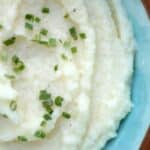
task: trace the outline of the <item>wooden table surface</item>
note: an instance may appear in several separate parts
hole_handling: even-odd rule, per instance
[[[148,135],[146,135],[140,150],[150,150],[150,128],[148,132],[147,134]],[[145,7],[150,18],[150,0],[142,0]]]

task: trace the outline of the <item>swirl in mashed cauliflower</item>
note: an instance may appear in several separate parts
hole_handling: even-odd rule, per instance
[[[23,0],[1,0],[0,3],[0,125],[0,150],[94,150],[98,150],[104,147],[107,141],[116,136],[116,131],[120,122],[127,114],[131,110],[130,91],[130,84],[133,68],[134,45],[132,31],[120,0]]]

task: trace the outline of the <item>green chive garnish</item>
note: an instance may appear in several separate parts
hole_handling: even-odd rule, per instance
[[[81,39],[86,39],[86,34],[85,33],[81,33],[79,34]]]
[[[78,39],[77,32],[75,27],[73,27],[69,29],[70,34],[74,40],[77,40]]]
[[[72,54],[78,53],[77,52],[77,47],[72,47],[71,50]]]
[[[26,22],[25,24],[25,28],[29,30],[33,30],[33,25],[29,23]]]
[[[37,130],[34,134],[35,137],[40,138],[45,138],[46,136],[45,132],[41,130]]]
[[[49,8],[45,7],[42,8],[42,13],[49,13],[50,12]]]
[[[16,37],[12,37],[8,39],[3,42],[3,44],[6,44],[4,45],[9,46],[15,43],[16,39]]]
[[[24,65],[23,61],[21,61],[19,57],[15,55],[12,57],[12,62],[13,70],[17,73],[21,72],[25,69],[25,65]]]
[[[41,19],[39,17],[35,17],[35,19],[34,19],[36,23],[39,23]]]
[[[19,136],[17,137],[18,141],[25,142],[29,140],[24,136]]]
[[[0,24],[0,30],[3,29],[3,25]]]
[[[48,113],[52,114],[53,113],[53,109],[52,108],[53,102],[51,101],[45,101],[43,102],[42,103],[42,104],[44,108]]]
[[[40,34],[44,35],[45,37],[48,33],[48,30],[43,28],[42,30],[41,28]]]
[[[49,46],[49,42],[47,41],[37,40],[36,39],[32,40],[32,41],[37,43],[48,47]]]
[[[13,75],[5,74],[5,77],[9,79],[15,79],[15,76]]]
[[[54,67],[54,71],[57,71],[58,69],[58,65],[55,65]]]
[[[67,12],[64,16],[65,20],[66,19],[70,16],[69,15]]]
[[[43,118],[47,121],[52,119],[50,114],[44,114]]]
[[[46,121],[42,121],[40,125],[41,127],[45,127],[47,123]]]
[[[41,90],[39,95],[39,99],[42,100],[49,100],[51,98],[51,94],[49,93],[45,90]]]
[[[25,19],[30,21],[34,21],[34,15],[30,14],[26,14],[25,17]]]
[[[68,59],[66,55],[64,54],[65,53],[61,54],[62,59],[67,60]]]
[[[56,47],[57,46],[57,42],[56,39],[52,38],[50,38],[49,41],[49,46],[52,47]]]
[[[65,112],[63,112],[62,115],[64,118],[69,119],[71,118],[71,115],[69,113]]]
[[[1,114],[2,117],[8,119],[8,116],[5,114]]]
[[[62,103],[64,99],[60,96],[57,96],[55,99],[55,105],[60,107],[61,105],[62,107]]]
[[[12,100],[10,103],[10,105],[9,105],[11,110],[14,111],[17,109],[17,105],[16,101]]]
[[[62,39],[59,39],[59,41],[62,45],[63,42]]]
[[[35,16],[32,14],[26,14],[25,17],[25,19],[29,21],[34,22],[34,21],[38,23],[40,22],[40,18]]]

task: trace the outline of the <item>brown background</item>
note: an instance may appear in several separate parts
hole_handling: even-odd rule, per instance
[[[150,128],[145,138],[141,147],[141,150],[150,150]],[[142,0],[147,11],[150,17],[150,0]]]
[[[142,0],[149,15],[150,15],[150,0]]]

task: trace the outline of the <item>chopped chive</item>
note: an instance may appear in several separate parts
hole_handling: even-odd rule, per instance
[[[59,39],[59,42],[62,43],[63,43],[62,39]]]
[[[48,107],[46,106],[51,106],[49,107],[53,106],[53,101],[51,97],[47,100],[45,101],[43,101],[43,106]]]
[[[45,127],[47,123],[46,121],[42,121],[40,125],[41,127]]]
[[[49,46],[52,47],[56,47],[57,46],[57,42],[55,38],[50,38],[49,41]]]
[[[2,117],[8,119],[8,116],[5,114],[1,114]]]
[[[74,40],[77,40],[78,39],[77,32],[75,27],[73,27],[69,29],[70,34]]]
[[[40,34],[44,35],[45,37],[48,33],[48,30],[43,28],[42,30],[41,28]]]
[[[25,17],[25,19],[30,21],[34,21],[34,15],[30,14],[26,14]]]
[[[16,101],[12,100],[10,103],[10,105],[9,105],[11,110],[14,111],[17,109],[17,105]]]
[[[29,30],[33,30],[33,25],[27,22],[25,24],[25,28]]]
[[[48,7],[43,7],[41,11],[43,12],[41,13],[49,13],[50,11]]]
[[[3,29],[3,25],[0,24],[0,30]]]
[[[19,136],[17,137],[18,141],[25,142],[29,140],[24,136]]]
[[[12,37],[8,39],[3,42],[3,44],[6,44],[4,45],[9,46],[15,43],[16,39],[16,37]]]
[[[78,53],[77,52],[77,47],[72,47],[71,50],[72,54]]]
[[[24,66],[23,60],[22,62],[19,57],[15,55],[12,57],[12,61],[13,69],[16,73],[22,72],[25,68],[25,64]]]
[[[49,93],[45,90],[41,90],[39,95],[39,99],[42,100],[47,100],[51,98],[51,94]]]
[[[54,71],[57,71],[58,69],[58,64],[54,66]]]
[[[49,101],[45,101],[43,102],[42,103],[42,104],[44,108],[48,113],[52,114],[53,112],[53,110],[51,106],[52,106],[51,100],[49,103]]]
[[[71,44],[71,42],[69,41],[65,41],[63,45],[64,48],[69,48]]]
[[[49,107],[53,106],[53,101],[51,96],[48,100],[44,101],[43,102],[43,106],[51,106]]]
[[[13,75],[5,74],[5,77],[9,79],[15,79],[15,76]]]
[[[51,38],[47,41],[45,41],[41,40],[41,35],[40,37],[41,33],[43,35],[47,35],[48,31],[46,29],[42,29],[40,32],[40,34],[35,36],[35,37],[32,41],[40,44],[43,45],[50,47],[56,47],[57,46],[57,42],[55,38]]]
[[[47,121],[52,119],[50,114],[44,114],[43,118]]]
[[[79,34],[81,39],[86,39],[86,34],[85,33],[81,33]]]
[[[35,40],[32,40],[32,41],[45,46],[49,46],[49,42],[40,40],[33,39]]]
[[[64,16],[65,20],[66,19],[70,16],[69,15],[67,12]]]
[[[63,112],[62,115],[64,118],[69,119],[71,118],[71,115],[69,113],[65,112]]]
[[[34,19],[36,23],[39,23],[41,21],[39,17],[35,17],[35,19]]]
[[[62,59],[67,60],[68,59],[66,55],[64,54],[65,53],[61,54]]]
[[[46,136],[45,132],[41,130],[37,130],[34,134],[34,136],[38,138],[42,138],[42,139],[46,137]]]
[[[55,105],[58,106],[62,106],[62,102],[65,100],[60,96],[57,96],[55,99]]]
[[[25,17],[26,20],[34,22],[34,21],[38,23],[40,22],[40,18],[35,16],[32,14],[26,14]]]
[[[46,41],[39,41],[38,43],[42,45],[48,46],[50,44]]]

